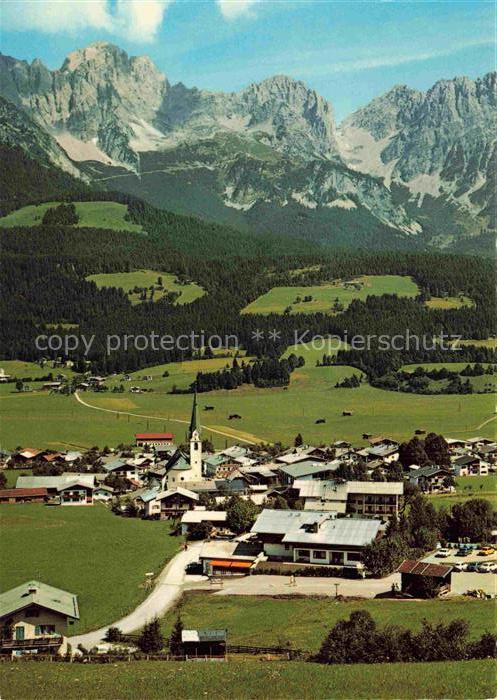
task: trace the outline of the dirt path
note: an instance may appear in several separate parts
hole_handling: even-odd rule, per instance
[[[148,420],[157,420],[163,423],[168,421],[178,423],[189,425],[189,421],[180,419],[168,418],[135,413],[124,411],[120,411],[113,409],[109,409],[89,404],[81,398],[76,391],[74,395],[77,401],[82,405],[88,408],[113,414],[126,415],[139,418],[144,418]],[[206,430],[213,433],[248,444],[253,445],[258,444],[258,442],[267,442],[263,439],[258,439],[250,440],[241,436],[237,431],[226,432],[203,424],[202,427]]]
[[[497,415],[494,415],[486,420],[476,427],[476,430],[478,430],[482,428],[489,423],[496,420],[497,419]]]

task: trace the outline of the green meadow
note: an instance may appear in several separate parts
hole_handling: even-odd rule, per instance
[[[71,369],[63,367],[53,367],[52,362],[47,362],[41,367],[38,363],[32,362],[27,362],[15,360],[0,360],[0,370],[4,371],[5,375],[10,375],[11,378],[30,378],[35,379],[47,376],[51,373],[55,376],[60,373],[69,378],[74,375]]]
[[[55,700],[98,700],[105,698],[161,700],[166,697],[188,700],[203,698],[210,700],[266,700],[270,698],[284,698],[290,700],[300,700],[305,697],[319,700],[360,698],[366,700],[372,698],[413,700],[417,698],[433,698],[474,699],[495,697],[495,672],[493,660],[428,663],[324,666],[305,662],[264,662],[260,659],[237,659],[235,655],[226,663],[190,663],[155,661],[117,662],[110,664],[74,664],[60,663],[42,664],[22,663],[2,663],[0,669],[0,689],[3,700],[34,700],[41,697],[49,697]]]
[[[320,285],[303,287],[275,287],[251,303],[241,311],[245,314],[283,314],[287,308],[291,306],[291,313],[334,313],[333,306],[336,300],[346,308],[353,299],[365,300],[370,295],[396,294],[403,297],[415,297],[419,292],[418,286],[410,277],[394,275],[380,275],[376,276],[363,276],[347,281],[359,285],[360,289],[356,288],[351,284],[338,280]],[[313,300],[303,301],[305,296],[311,296]]]
[[[3,563],[0,572],[0,590],[5,591],[32,578],[69,591],[78,595],[81,619],[72,626],[70,634],[81,633],[115,621],[135,608],[148,594],[144,586],[145,572],[159,572],[169,559],[178,551],[181,539],[170,535],[171,525],[166,521],[150,521],[118,517],[102,504],[86,507],[51,507],[40,504],[0,505],[0,559]]]
[[[433,297],[424,303],[429,308],[447,310],[473,306],[473,301],[468,297],[463,295],[459,297]]]
[[[141,226],[126,220],[128,209],[126,205],[110,201],[100,202],[74,202],[79,219],[77,227],[99,228],[129,231],[139,233],[144,233]],[[44,214],[47,210],[56,206],[62,202],[48,202],[38,205],[28,205],[0,218],[0,227],[28,227],[41,225]]]
[[[450,508],[453,504],[476,498],[483,498],[490,501],[497,508],[497,475],[493,474],[485,476],[468,476],[456,478],[456,486],[454,492],[443,494],[430,495],[429,497],[432,503],[437,507],[442,507]]]
[[[246,385],[232,391],[222,390],[200,395],[201,418],[205,437],[211,438],[217,447],[242,440],[292,443],[299,432],[307,442],[324,443],[344,438],[358,445],[363,444],[362,433],[385,434],[401,440],[411,437],[416,429],[439,432],[451,437],[495,436],[495,402],[492,394],[452,395],[419,395],[381,390],[364,383],[354,389],[334,388],[337,382],[360,371],[344,366],[316,367],[316,361],[334,345],[313,349],[303,345],[288,350],[305,357],[306,365],[293,371],[289,388],[264,389]],[[173,385],[184,389],[192,383],[198,371],[214,371],[232,363],[232,358],[218,358],[165,365],[140,370],[132,376],[132,382],[125,382],[118,376],[108,381],[109,387],[124,384],[125,394],[85,392],[80,395],[82,400],[105,411],[91,409],[79,404],[74,396],[49,395],[41,391],[19,394],[9,385],[0,385],[0,444],[9,450],[20,444],[60,448],[101,446],[132,442],[134,433],[145,430],[170,430],[182,442],[190,416],[192,395],[168,394]],[[154,391],[131,395],[129,387],[135,385]],[[229,414],[241,414],[241,420],[229,421]],[[205,403],[214,406],[214,411],[201,411]],[[152,375],[152,382],[140,380],[147,375]],[[325,424],[316,424],[316,419],[325,418]],[[351,416],[343,416],[344,411],[352,412]],[[170,377],[162,376],[166,370]]]
[[[87,277],[87,281],[93,281],[99,287],[113,287],[123,289],[129,296],[130,301],[134,304],[140,303],[140,293],[128,293],[136,287],[149,289],[153,285],[155,286],[154,301],[158,301],[169,292],[179,293],[180,295],[175,303],[178,304],[185,304],[190,303],[203,296],[205,292],[201,287],[193,282],[186,284],[181,284],[177,281],[176,276],[170,273],[153,270],[142,270],[131,272],[94,274]],[[158,278],[162,277],[162,289],[158,288]]]
[[[492,631],[492,618],[495,607],[493,601],[460,598],[449,600],[410,600],[368,599],[337,602],[333,597],[296,597],[246,596],[240,595],[226,596],[194,591],[185,593],[175,609],[168,612],[162,621],[163,634],[168,638],[179,613],[185,628],[204,628],[227,629],[231,644],[269,646],[286,646],[311,652],[317,652],[325,636],[336,622],[349,617],[352,612],[358,610],[367,610],[379,625],[399,625],[415,631],[419,630],[422,620],[426,619],[433,623],[443,622],[447,623],[460,617],[468,622],[472,637],[478,637],[487,631]]]

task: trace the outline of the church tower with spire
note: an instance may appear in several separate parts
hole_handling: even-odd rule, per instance
[[[190,455],[191,481],[198,481],[202,480],[202,454],[201,427],[198,418],[197,395],[195,390],[190,424],[189,429]]]

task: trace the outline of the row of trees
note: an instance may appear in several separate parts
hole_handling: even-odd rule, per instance
[[[290,380],[290,376],[294,369],[305,364],[304,358],[292,354],[287,358],[281,359],[271,358],[250,363],[242,361],[241,366],[235,357],[231,368],[216,372],[199,372],[194,383],[190,387],[190,391],[196,390],[200,393],[221,389],[235,389],[243,384],[253,384],[258,387],[288,386]]]
[[[474,641],[469,638],[469,624],[460,618],[447,623],[434,624],[424,619],[418,633],[403,627],[391,625],[379,627],[368,611],[358,610],[351,613],[350,617],[336,623],[324,641],[318,653],[312,660],[327,664],[380,663],[386,662],[445,661],[469,659],[496,658],[497,635],[487,632]]]

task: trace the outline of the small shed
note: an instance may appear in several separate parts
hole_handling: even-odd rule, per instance
[[[413,560],[404,560],[397,571],[401,574],[401,591],[417,597],[433,597],[441,593],[450,591],[452,566],[441,564],[436,564]]]
[[[227,630],[216,630],[202,629],[198,630],[192,629],[183,629],[181,636],[183,654],[187,657],[193,658],[198,657],[225,658],[226,652]]]

